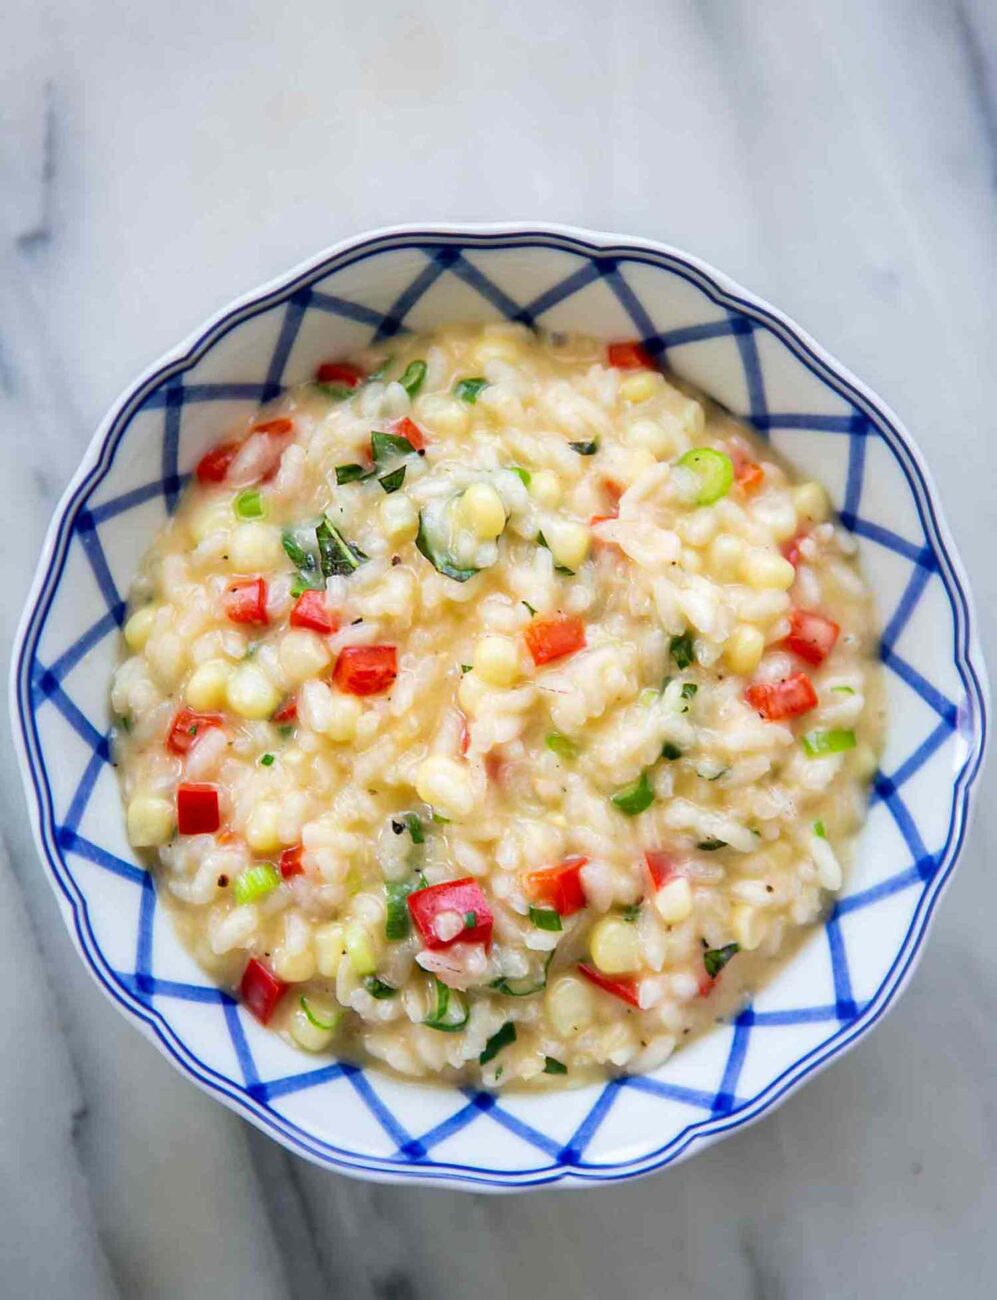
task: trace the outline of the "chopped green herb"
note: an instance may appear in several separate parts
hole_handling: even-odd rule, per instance
[[[548,954],[543,969],[543,974],[539,982],[530,982],[529,978],[509,979],[505,977],[501,977],[491,982],[488,987],[505,996],[516,997],[530,996],[546,989],[548,969],[555,953],[552,949]]]
[[[398,490],[402,485],[404,481],[406,472],[406,467],[402,465],[379,479],[378,482],[386,494],[390,494]]]
[[[560,564],[555,563],[554,568],[556,572],[569,576],[575,576],[575,571]],[[545,549],[550,550],[549,544],[546,539],[542,531],[538,531],[537,538],[538,544]]]
[[[350,463],[335,467],[336,483],[341,486],[354,482],[363,481],[371,477],[375,472],[358,463]]]
[[[627,906],[621,909],[620,915],[623,920],[630,923],[636,923],[640,916],[641,910],[641,903],[635,903]]]
[[[408,938],[411,928],[407,900],[409,895],[415,887],[415,882],[389,882],[385,884],[386,900],[385,937],[392,942],[400,941]]]
[[[714,782],[718,780],[730,770],[730,766],[725,766],[716,771],[712,771],[708,768],[703,771],[698,771],[697,774],[703,779],[710,782]]]
[[[278,726],[278,732],[282,737],[287,738],[291,736],[296,728],[291,724],[282,724]]]
[[[376,431],[371,433],[371,455],[375,465],[379,466],[387,461],[401,457],[417,454],[415,449],[407,439],[401,436],[387,432]]]
[[[462,379],[456,382],[453,388],[453,394],[460,399],[470,404],[475,404],[479,395],[484,388],[488,386],[488,381],[482,377],[476,377]]]
[[[454,562],[442,545],[437,544],[432,538],[426,522],[426,511],[420,513],[419,527],[416,539],[416,547],[438,572],[458,582],[466,582],[480,571],[474,567],[461,567]]]
[[[523,600],[521,602],[527,609],[531,617],[535,616],[537,612],[535,608],[527,601]]]
[[[331,400],[339,402],[349,399],[353,394],[354,390],[346,385],[337,383],[315,383],[313,387]]]
[[[267,767],[272,766],[275,760],[274,754],[270,753],[264,753],[260,759],[260,765]]]
[[[306,998],[303,994],[300,998],[299,1003],[309,1023],[320,1030],[329,1031],[335,1029],[340,1017],[338,1012],[334,1012],[331,1021],[326,1022],[321,1020],[315,1015]]]
[[[434,976],[435,1004],[431,1013],[423,1022],[426,1026],[441,1032],[453,1033],[458,1032],[466,1026],[469,1018],[469,1009],[461,998],[457,995],[445,984]]]
[[[187,733],[190,736],[196,736],[199,729],[198,725],[195,724],[188,728]]]
[[[288,557],[297,568],[304,570],[313,570],[317,567],[315,557],[303,548],[291,532],[284,531],[282,538],[282,545]]]
[[[682,698],[686,700],[690,700],[694,698],[698,692],[698,688],[697,684],[691,682],[687,682],[682,685],[681,694]]]
[[[263,863],[247,868],[235,880],[233,890],[235,901],[240,905],[252,903],[266,896],[281,884],[281,875],[271,863]]]
[[[736,943],[731,943],[721,948],[715,949],[707,948],[703,954],[704,966],[707,974],[711,979],[716,977],[726,965],[740,950],[740,946]]]
[[[686,452],[677,462],[680,467],[690,470],[700,482],[696,499],[696,505],[703,506],[714,504],[728,493],[734,481],[733,463],[726,453],[707,447],[697,447]]]
[[[299,572],[292,582],[290,594],[296,599],[308,590],[325,590],[325,581],[320,572]]]
[[[728,846],[726,842],[717,838],[707,838],[697,843],[698,850],[710,852],[715,851]]]
[[[676,745],[671,742],[665,742],[661,752],[661,757],[669,761],[674,761],[682,758],[682,751]]]
[[[356,547],[346,541],[340,533],[327,518],[323,518],[316,528],[316,536],[319,549],[321,568],[324,577],[349,575],[355,571],[368,557]]]
[[[404,819],[405,825],[409,832],[413,844],[420,845],[425,842],[425,835],[422,821],[418,814],[409,812],[404,815]]]
[[[520,479],[525,486],[529,487],[532,480],[532,474],[524,468],[517,466],[512,466],[511,469]]]
[[[578,754],[578,748],[569,738],[556,731],[548,734],[545,738],[545,746],[563,760],[570,760],[576,758]]]
[[[126,734],[130,733],[133,725],[131,717],[128,714],[118,716],[117,723],[118,727]]]
[[[411,361],[398,381],[410,397],[414,397],[422,386],[427,372],[427,363],[423,360],[419,359]]]
[[[683,634],[672,638],[670,644],[670,653],[678,669],[683,670],[689,667],[695,660],[692,633],[687,631]]]
[[[825,825],[822,820],[817,820],[813,825],[813,831],[814,835],[825,840],[827,838]]]
[[[835,729],[826,731],[813,731],[801,737],[801,742],[806,753],[811,757],[840,753],[855,748],[856,744],[855,731],[846,729]]]
[[[433,811],[431,815],[432,822],[436,824],[450,824],[450,819],[443,816],[437,812]]]
[[[555,909],[551,909],[529,906],[529,918],[534,927],[548,932],[559,932],[563,929],[560,915]]]
[[[628,816],[635,816],[646,810],[654,800],[654,793],[646,769],[638,780],[623,788],[611,796],[611,802],[623,813]]]
[[[398,989],[388,984],[374,975],[368,975],[362,981],[364,989],[374,998],[378,1000],[388,999],[397,995]]]
[[[500,1029],[487,1040],[485,1047],[479,1057],[479,1063],[483,1065],[489,1062],[506,1046],[516,1041],[517,1036],[515,1024],[509,1020]]]
[[[586,441],[570,442],[569,446],[581,456],[592,456],[599,450],[599,441],[596,439],[591,441]]]
[[[543,1073],[551,1075],[565,1075],[569,1072],[567,1066],[555,1058],[549,1056],[545,1056],[545,1063],[543,1069]]]
[[[461,673],[465,675],[472,670],[472,664],[461,664],[460,667]]]
[[[854,689],[847,685],[840,685],[831,688],[834,693],[840,693],[846,695],[853,695],[856,693]]]
[[[249,520],[262,518],[265,514],[265,507],[260,492],[255,489],[246,489],[237,495],[234,505],[235,513],[240,519]]]

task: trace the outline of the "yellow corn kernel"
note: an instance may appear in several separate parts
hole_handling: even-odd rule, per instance
[[[468,487],[459,500],[458,507],[460,521],[481,541],[491,541],[498,537],[506,526],[506,514],[501,498],[493,487],[486,483],[474,483]]]
[[[708,565],[711,576],[720,581],[733,581],[740,575],[745,555],[745,545],[741,539],[729,533],[721,533],[713,538],[708,551]]]
[[[560,1037],[572,1037],[581,1032],[591,1024],[594,1017],[594,996],[591,987],[576,976],[564,976],[553,981],[545,994],[545,1009],[547,1017],[555,1033]]]
[[[337,923],[329,923],[318,928],[314,934],[314,946],[319,973],[326,978],[334,978],[346,953],[346,948],[343,927]]]
[[[184,673],[188,662],[188,645],[177,633],[167,631],[151,637],[145,646],[145,655],[154,677],[159,685],[168,691],[176,687]]]
[[[583,564],[589,553],[591,537],[588,527],[578,522],[558,520],[547,527],[543,532],[556,564],[575,571]]]
[[[443,816],[453,819],[466,818],[473,810],[475,801],[472,781],[464,765],[443,755],[431,755],[422,761],[416,775],[416,789],[420,798],[430,805]]]
[[[308,994],[304,999],[307,1003],[308,1011],[300,1004],[290,1017],[289,1024],[290,1032],[296,1043],[305,1050],[318,1053],[329,1047],[334,1037],[341,1015],[341,1010],[327,999]]]
[[[773,551],[758,548],[749,550],[743,561],[742,571],[745,579],[750,586],[758,590],[773,589],[785,591],[791,587],[795,579],[795,570],[793,565],[782,556]]]
[[[670,421],[666,424],[659,421],[645,418],[634,421],[629,427],[627,436],[629,445],[647,450],[658,460],[670,459],[678,450],[676,437],[677,427],[676,422]]]
[[[245,837],[249,846],[254,852],[262,854],[272,854],[281,848],[281,840],[278,831],[280,806],[272,800],[263,800],[255,805],[250,814],[246,824]]]
[[[731,923],[734,938],[743,951],[751,951],[757,948],[764,938],[768,927],[768,920],[762,909],[747,904],[739,903],[732,908]]]
[[[264,572],[276,568],[281,562],[284,553],[281,538],[281,531],[276,526],[259,522],[245,522],[237,525],[232,531],[227,544],[228,561],[231,568],[238,572]]]
[[[128,648],[135,653],[142,652],[149,638],[155,621],[157,606],[153,605],[148,605],[132,614],[125,624],[123,634]]]
[[[312,978],[316,971],[315,957],[310,947],[289,953],[281,944],[273,953],[273,969],[278,978],[288,983],[301,983]]]
[[[754,672],[760,662],[765,646],[764,636],[758,628],[749,624],[738,624],[729,636],[724,649],[725,659],[731,671],[737,675],[746,676]]]
[[[499,360],[514,363],[520,360],[522,353],[522,348],[519,340],[509,336],[497,335],[483,338],[474,349],[474,355],[476,366],[480,368],[490,360]]]
[[[211,659],[199,665],[194,670],[186,685],[185,698],[190,707],[197,710],[212,710],[222,708],[227,704],[227,685],[233,671],[232,663],[221,659]]]
[[[817,524],[826,521],[830,514],[830,503],[824,487],[819,482],[809,481],[792,488],[792,498],[798,515],[811,524]]]
[[[416,413],[419,422],[428,426],[430,430],[445,438],[458,438],[466,434],[470,421],[470,412],[467,404],[458,399],[437,395],[423,397],[417,404]]]
[[[209,500],[190,515],[187,525],[195,544],[200,544],[213,535],[229,533],[235,525],[235,521],[230,500]]]
[[[620,394],[624,401],[633,404],[641,403],[650,400],[662,386],[661,376],[651,370],[641,370],[628,375],[621,382],[619,388]]]
[[[530,495],[537,504],[546,509],[554,509],[560,504],[563,494],[561,483],[557,475],[551,470],[542,469],[532,473],[528,491]]]
[[[662,920],[668,925],[681,924],[692,914],[693,903],[692,890],[688,879],[683,876],[675,876],[664,884],[655,894],[654,905]]]
[[[281,640],[278,653],[279,663],[290,684],[297,685],[311,677],[317,676],[329,663],[331,656],[323,638],[316,632],[306,629],[296,628],[287,632]]]
[[[593,928],[590,938],[590,952],[594,963],[599,970],[607,974],[619,974],[632,972],[641,966],[641,950],[636,925],[617,916],[605,916]]]
[[[395,493],[385,497],[380,507],[381,524],[387,541],[392,545],[401,545],[415,538],[418,530],[418,512],[411,498],[403,493]]]
[[[480,638],[475,645],[473,660],[473,671],[487,684],[498,687],[510,687],[519,675],[519,660],[517,648],[511,640],[503,636],[487,635]]]
[[[174,804],[162,797],[141,794],[135,796],[129,803],[127,811],[127,831],[130,844],[135,848],[145,848],[158,846],[167,843],[172,835],[175,824]]]
[[[344,939],[346,955],[355,974],[360,977],[376,973],[377,965],[377,954],[369,931],[361,922],[349,922],[344,932]]]
[[[232,711],[245,718],[260,720],[270,717],[280,702],[281,696],[277,689],[258,665],[251,662],[238,665],[229,678],[226,689],[227,702]]]

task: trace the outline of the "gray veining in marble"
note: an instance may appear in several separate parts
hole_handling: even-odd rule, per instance
[[[225,301],[341,236],[393,220],[539,217],[660,237],[705,256],[794,315],[899,410],[926,449],[974,583],[986,637],[997,633],[997,479],[993,467],[997,381],[997,10],[991,0],[537,0],[473,6],[453,0],[357,5],[338,0],[173,0],[167,7],[113,0],[6,0],[0,32],[0,480],[3,485],[1,639],[4,661],[44,527],[95,423],[128,379]],[[765,1121],[662,1176],[618,1189],[500,1198],[356,1184],[304,1165],[192,1088],[99,996],[73,953],[31,846],[9,747],[0,745],[0,1293],[5,1297],[278,1300],[348,1295],[358,1300],[492,1300],[522,1294],[740,1300],[991,1294],[997,1259],[997,1073],[996,814],[986,799],[921,967],[900,1006],[872,1037]]]

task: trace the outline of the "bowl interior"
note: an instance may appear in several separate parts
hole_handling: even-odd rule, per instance
[[[888,411],[781,316],[691,259],[658,246],[549,230],[391,231],[352,242],[226,312],[126,393],[105,424],[57,514],[23,625],[14,667],[14,715],[39,842],[73,935],[98,982],[183,1070],[289,1146],[331,1167],[381,1178],[447,1179],[473,1188],[614,1180],[668,1164],[691,1146],[758,1115],[877,1020],[905,979],[964,834],[968,792],[979,764],[984,728],[984,693],[973,657],[968,601],[955,557],[916,454]],[[480,1093],[405,1083],[345,1063],[305,1058],[259,1027],[230,997],[211,986],[177,942],[150,881],[129,850],[109,748],[108,685],[127,593],[139,556],[175,501],[195,461],[235,418],[312,373],[317,361],[398,332],[503,317],[615,339],[638,338],[678,373],[751,422],[805,473],[822,479],[860,547],[862,564],[877,593],[889,713],[887,745],[854,869],[831,916],[736,1021],[681,1051],[654,1074],[543,1096]]]

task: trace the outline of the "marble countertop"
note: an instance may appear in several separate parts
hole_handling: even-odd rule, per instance
[[[659,237],[702,255],[790,312],[899,410],[927,452],[973,582],[985,637],[997,635],[997,498],[992,450],[997,406],[997,11],[989,0],[632,0],[627,4],[509,0],[501,6],[385,0],[369,9],[339,0],[61,4],[56,0],[13,0],[5,6],[0,58],[0,474],[4,487],[0,652],[4,661],[49,514],[101,414],[128,379],[222,304],[341,236],[395,220],[542,218]],[[9,743],[0,749],[0,1000],[0,1289],[6,1297],[279,1300],[348,1294],[356,1300],[490,1300],[517,1295],[759,1299],[990,1294],[997,1261],[997,951],[991,919],[997,906],[997,813],[986,798],[913,985],[883,1027],[769,1118],[662,1176],[615,1189],[500,1198],[354,1183],[302,1163],[191,1087],[102,998],[74,955],[31,844]]]

